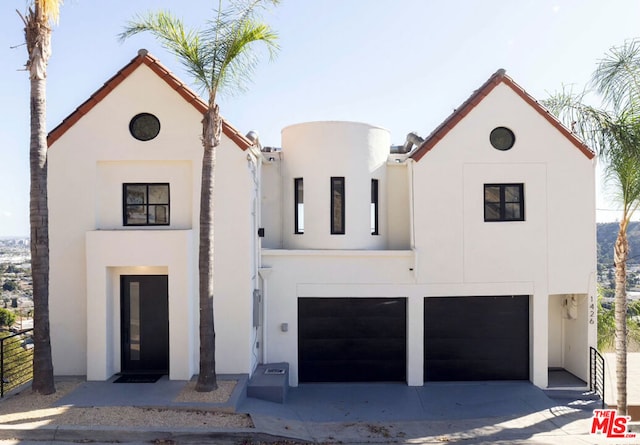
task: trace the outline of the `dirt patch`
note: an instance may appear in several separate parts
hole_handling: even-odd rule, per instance
[[[56,393],[46,396],[39,395],[28,388],[14,394],[0,402],[0,424],[7,425],[30,424],[35,425],[70,425],[136,427],[145,427],[230,428],[253,428],[253,424],[249,415],[195,409],[147,408],[125,406],[107,407],[74,407],[70,406],[54,407],[55,402],[69,393],[81,384],[83,379],[56,381]],[[236,384],[235,380],[219,383],[220,389],[210,393],[198,393],[187,386],[175,401],[214,403],[223,403],[227,401]]]
[[[199,410],[129,407],[94,407],[92,408],[70,408],[56,419],[56,424],[65,425],[119,426],[140,427],[171,427],[208,428],[212,427],[221,428],[253,428],[253,424],[249,416],[245,414],[238,414],[215,412]]]

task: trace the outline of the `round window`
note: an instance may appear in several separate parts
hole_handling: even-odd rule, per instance
[[[509,129],[505,127],[497,127],[491,131],[490,136],[490,142],[492,146],[496,149],[503,151],[508,150],[512,148],[515,142],[515,136],[513,132]]]
[[[149,113],[140,113],[132,118],[129,125],[129,130],[133,137],[141,141],[148,141],[153,139],[160,133],[160,123],[157,117]]]

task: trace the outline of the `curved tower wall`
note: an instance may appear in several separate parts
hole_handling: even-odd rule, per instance
[[[386,129],[361,123],[345,122],[312,122],[293,125],[282,129],[282,145],[284,157],[283,183],[284,231],[283,248],[288,249],[384,249],[387,245],[386,218],[386,162],[389,154],[390,136]],[[345,216],[344,221],[344,234],[331,234],[331,177],[344,177]],[[304,233],[295,234],[295,197],[294,188],[295,178],[303,178]],[[371,189],[372,179],[378,179],[378,222],[379,234],[371,235]]]

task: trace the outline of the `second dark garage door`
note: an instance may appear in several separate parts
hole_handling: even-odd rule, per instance
[[[298,298],[298,369],[300,382],[359,382],[382,381],[406,381],[406,300],[402,298]]]
[[[529,380],[529,296],[497,296],[495,297],[425,297],[424,312],[424,381]]]

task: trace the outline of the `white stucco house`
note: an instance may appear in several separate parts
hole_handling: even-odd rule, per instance
[[[500,69],[425,140],[411,133],[404,146],[392,146],[387,129],[354,122],[310,122],[283,128],[281,148],[262,147],[225,122],[217,162],[215,206],[215,312],[218,372],[251,374],[259,363],[288,362],[290,367],[289,383],[340,381],[397,381],[418,386],[430,381],[528,380],[545,389],[550,369],[563,369],[587,382],[589,349],[596,346],[596,296],[595,167],[594,154]],[[198,370],[197,255],[201,117],[205,104],[152,56],[143,51],[49,134],[49,188],[51,263],[51,327],[55,374],[85,374],[89,380],[105,380],[119,372],[160,371],[175,379],[190,379]]]

